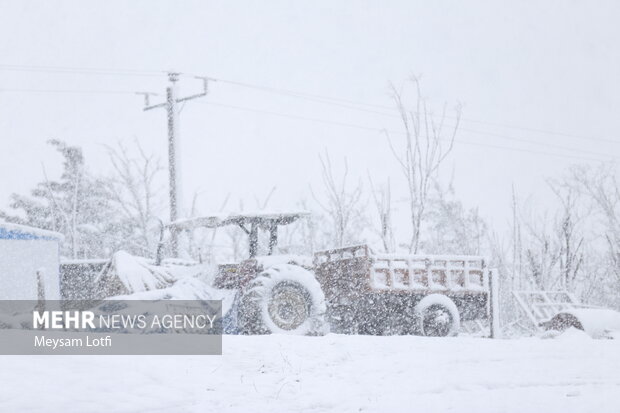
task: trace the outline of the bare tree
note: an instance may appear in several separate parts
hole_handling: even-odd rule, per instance
[[[525,224],[529,232],[530,238],[525,249],[526,269],[528,273],[530,282],[536,287],[543,290],[548,289],[551,284],[549,280],[554,269],[558,263],[560,258],[560,254],[559,249],[553,241],[553,236],[545,225],[539,226],[531,222]]]
[[[156,181],[158,175],[163,169],[158,159],[153,155],[147,154],[136,140],[137,157],[132,157],[126,146],[119,142],[117,147],[107,147],[108,155],[114,170],[114,175],[108,180],[111,188],[110,195],[121,215],[121,225],[125,226],[126,242],[130,243],[129,248],[142,255],[149,256],[154,253],[155,247],[156,231],[153,231],[153,220],[161,211],[162,205],[161,190]]]
[[[432,181],[437,177],[438,169],[453,148],[461,114],[461,106],[457,105],[455,109],[455,123],[452,127],[445,124],[446,116],[446,104],[439,116],[435,116],[429,108],[426,101],[422,96],[418,77],[412,76],[410,81],[414,94],[414,101],[412,107],[407,107],[403,90],[392,86],[392,94],[401,118],[404,129],[404,147],[396,149],[388,132],[386,134],[391,149],[406,179],[409,195],[409,211],[412,228],[412,232],[408,247],[410,253],[417,253],[420,245],[422,226]]]
[[[247,248],[247,236],[242,229],[236,226],[230,226],[224,229],[227,236],[232,250],[232,258],[233,262],[237,262],[241,259],[247,258],[246,254]],[[244,209],[242,200],[240,200],[239,205],[239,212],[243,212]]]
[[[265,210],[271,200],[271,199],[277,188],[275,185],[268,193],[262,201],[261,201],[257,195],[254,195],[255,205],[256,203],[256,208],[259,210]]]
[[[331,226],[329,234],[335,247],[342,247],[348,244],[359,242],[361,229],[364,220],[361,204],[361,200],[363,189],[361,181],[359,181],[350,189],[348,181],[349,176],[348,163],[346,157],[344,160],[344,171],[342,177],[339,179],[335,177],[328,151],[325,151],[325,156],[319,156],[322,168],[322,176],[324,188],[325,201],[321,201],[317,195],[310,189],[313,197],[317,203],[328,216]]]
[[[620,184],[618,181],[617,172],[614,165],[603,165],[597,170],[583,166],[573,167],[570,172],[570,176],[572,180],[582,192],[588,194],[594,202],[604,219],[605,225],[605,239],[609,250],[610,260],[614,265],[615,273],[620,281]]]
[[[282,254],[312,255],[316,247],[321,248],[326,248],[330,245],[323,245],[317,238],[318,233],[317,228],[322,224],[320,216],[311,214],[310,216],[302,218],[291,224],[280,228],[279,241],[279,249]],[[311,211],[307,199],[303,198],[297,202],[298,211]]]
[[[547,180],[549,187],[558,200],[558,207],[540,212],[527,207],[533,203],[529,201],[519,204],[513,190],[513,211],[512,258],[513,288],[534,287],[542,289],[558,289],[575,291],[577,281],[582,281],[582,271],[585,257],[583,247],[585,236],[582,229],[578,200],[573,189],[562,181]]]
[[[214,228],[198,228],[188,232],[188,255],[194,259],[196,259],[201,263],[213,263],[215,258],[216,241],[218,234],[218,227]],[[197,206],[198,198],[206,192],[198,190],[193,194],[190,212],[190,217],[194,218],[200,215]],[[217,212],[222,213],[226,207],[230,198],[230,192],[224,199]]]
[[[523,263],[522,232],[521,223],[518,208],[518,201],[516,191],[514,185],[512,185],[511,200],[512,224],[512,232],[511,236],[512,244],[512,269],[511,273],[512,281],[512,289],[514,290],[522,288],[521,281],[522,283]]]
[[[577,201],[574,189],[564,184],[549,180],[548,182],[549,186],[560,202],[561,206],[559,221],[556,225],[557,237],[560,245],[559,250],[560,270],[559,281],[563,289],[568,290],[573,290],[575,281],[580,271],[584,261],[583,246],[584,236],[577,227],[579,223],[580,219],[577,212]]]
[[[436,181],[433,192],[428,201],[429,210],[426,216],[424,229],[429,232],[421,244],[426,253],[453,254],[468,254],[477,255],[481,254],[482,243],[487,231],[487,225],[480,216],[477,208],[466,209],[456,197],[452,184],[445,189]]]
[[[393,252],[395,248],[395,242],[394,233],[392,225],[391,187],[389,178],[385,184],[376,188],[369,173],[368,177],[371,189],[371,191],[379,221],[379,234],[382,242],[383,248],[385,252]]]

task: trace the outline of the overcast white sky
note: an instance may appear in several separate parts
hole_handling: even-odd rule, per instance
[[[402,82],[411,72],[422,75],[423,92],[438,109],[444,104],[464,103],[464,120],[455,149],[444,171],[446,176],[454,169],[457,195],[469,206],[479,205],[482,214],[500,225],[509,215],[510,188],[513,183],[522,195],[535,194],[544,208],[545,177],[558,176],[572,163],[612,158],[620,155],[620,28],[620,2],[532,1],[507,2],[489,1],[414,2],[410,1],[281,1],[259,2],[155,1],[84,1],[0,1],[0,89],[13,91],[0,92],[0,206],[5,207],[12,192],[27,192],[42,176],[42,162],[53,177],[60,171],[60,160],[44,142],[52,137],[83,146],[93,171],[109,170],[102,145],[135,139],[166,160],[166,119],[163,110],[142,112],[142,98],[129,94],[81,94],[25,92],[32,89],[165,92],[166,76],[108,76],[7,70],[6,65],[49,66],[149,71],[177,70],[183,72],[387,106],[391,105],[388,84]],[[273,94],[215,81],[207,98],[186,105],[180,117],[185,199],[197,190],[206,190],[199,203],[203,211],[218,209],[225,196],[248,199],[252,209],[254,195],[263,197],[276,185],[272,207],[290,208],[321,180],[318,153],[327,148],[336,164],[346,155],[353,175],[365,177],[368,170],[379,181],[390,176],[397,187],[401,177],[383,136],[378,132],[216,106],[216,103],[377,128],[399,129],[397,118]],[[183,94],[200,90],[199,82],[186,77],[180,82]],[[540,134],[515,127],[549,131]],[[535,141],[536,145],[505,137]]]

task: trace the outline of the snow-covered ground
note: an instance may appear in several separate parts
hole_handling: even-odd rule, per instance
[[[324,337],[274,336],[224,336],[224,356],[0,356],[0,412],[34,411],[39,412],[282,412],[305,411],[369,412],[547,412],[620,412],[620,340],[594,340],[575,330],[554,339],[531,338],[514,340],[493,340],[463,337],[438,339],[407,336],[377,337],[329,335]]]

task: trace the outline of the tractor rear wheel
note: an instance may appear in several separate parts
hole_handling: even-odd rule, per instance
[[[237,321],[240,332],[244,334],[262,334],[279,333],[303,335],[321,335],[327,333],[327,324],[325,320],[326,305],[324,295],[318,282],[312,273],[297,265],[281,264],[269,268],[257,276],[242,293],[238,311]]]

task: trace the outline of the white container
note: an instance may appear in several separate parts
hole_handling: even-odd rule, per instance
[[[59,257],[59,245],[63,238],[61,234],[54,232],[0,221],[0,300],[39,300],[41,286],[47,300],[60,300]],[[38,278],[42,281],[42,286]]]

